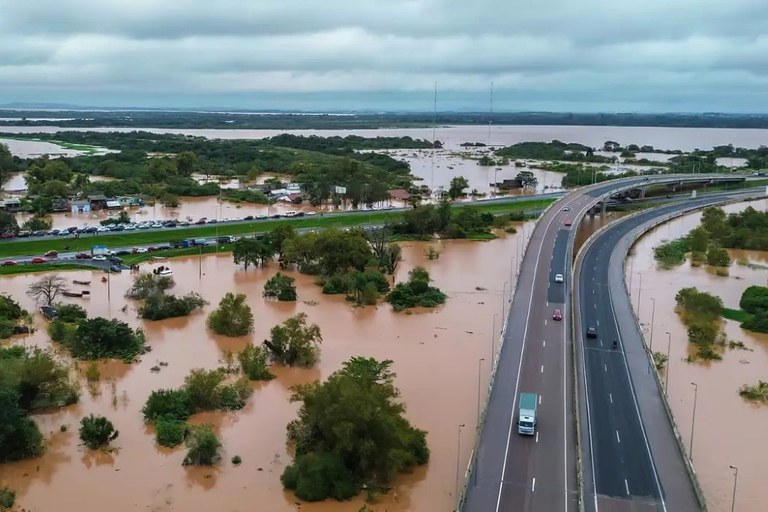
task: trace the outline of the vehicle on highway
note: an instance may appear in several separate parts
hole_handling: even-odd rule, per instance
[[[562,211],[570,211],[570,207],[566,206],[567,207],[564,207]]]
[[[101,254],[99,255],[97,255],[93,256],[92,260],[95,261],[106,261],[107,259],[107,257],[105,255]]]
[[[109,271],[117,273],[121,273],[122,272],[122,268],[120,264],[114,264],[109,267]]]
[[[77,253],[75,256],[76,259],[91,259],[91,255],[87,253],[81,252],[82,253]]]
[[[591,326],[587,328],[586,335],[587,338],[597,338],[597,332],[595,328]]]
[[[554,280],[555,283],[563,283],[564,281],[564,275],[559,273],[555,275]]]
[[[617,347],[617,341],[615,338],[613,341],[613,349],[616,349]]]
[[[145,247],[134,247],[132,251],[134,253],[144,253],[148,252],[148,249]]]
[[[566,220],[564,223],[565,226],[572,226],[572,221],[570,220]]]
[[[50,250],[44,254],[45,257],[50,258],[54,258],[58,257],[58,252],[54,250]]]
[[[524,392],[520,394],[519,407],[518,429],[518,433],[524,435],[534,435],[536,427],[537,406],[538,400],[537,394],[533,393]]]
[[[22,238],[24,237],[28,237],[32,236],[32,232],[31,231],[23,230],[18,232],[17,236]]]
[[[17,262],[12,260],[8,260],[4,262],[3,261],[2,266],[12,266],[17,265]]]
[[[553,320],[557,321],[561,321],[562,319],[562,314],[560,309],[555,309],[553,313]]]
[[[36,257],[31,260],[31,263],[36,264],[46,263],[48,261],[46,258],[40,257]]]

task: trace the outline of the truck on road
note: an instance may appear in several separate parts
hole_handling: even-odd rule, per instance
[[[520,394],[519,407],[518,430],[518,434],[529,435],[535,435],[538,397],[535,393],[524,392]]]

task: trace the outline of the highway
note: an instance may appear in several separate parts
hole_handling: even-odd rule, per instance
[[[655,378],[650,369],[650,361],[624,286],[623,262],[631,242],[627,237],[631,232],[659,218],[664,218],[674,213],[722,202],[734,194],[717,194],[713,196],[655,208],[613,223],[592,239],[583,250],[576,267],[575,284],[578,292],[574,310],[578,349],[579,386],[582,423],[582,459],[584,463],[585,511],[656,511],[685,512],[701,510],[681,452],[676,443],[672,426],[666,415]],[[586,338],[587,327],[595,327],[598,338]],[[617,349],[613,349],[613,340],[617,340]]]
[[[602,198],[620,189],[657,182],[670,182],[691,177],[667,175],[656,178],[631,178],[585,187],[569,194],[549,208],[539,220],[531,236],[522,262],[512,304],[507,319],[493,383],[461,509],[466,512],[535,511],[578,511],[579,490],[576,477],[577,451],[575,420],[578,411],[573,411],[573,346],[568,316],[573,238],[574,232],[564,222],[571,219],[574,225]],[[521,391],[539,394],[537,435],[530,437],[517,434],[517,402]],[[552,314],[555,309],[563,311],[563,321],[555,321]],[[555,283],[553,277],[558,273],[566,275],[565,283]]]

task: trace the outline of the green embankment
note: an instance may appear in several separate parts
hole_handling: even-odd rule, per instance
[[[398,212],[378,212],[330,216],[325,217],[317,216],[288,219],[254,221],[234,224],[221,224],[143,232],[137,231],[98,235],[83,235],[79,238],[68,237],[64,238],[51,237],[43,240],[14,240],[0,243],[0,257],[25,256],[40,255],[51,250],[62,251],[89,252],[94,245],[103,245],[109,247],[128,247],[158,243],[165,243],[171,240],[233,235],[242,235],[265,232],[283,225],[292,225],[295,229],[314,228],[337,228],[368,224],[382,224],[390,220],[395,220],[402,215]],[[472,205],[480,211],[499,214],[544,208],[551,203],[553,199],[543,199],[517,202]]]
[[[747,312],[740,309],[723,308],[723,317],[727,319],[737,321],[741,323],[746,322],[752,319],[753,315]]]

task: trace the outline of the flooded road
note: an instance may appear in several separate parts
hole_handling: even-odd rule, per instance
[[[693,435],[693,463],[711,512],[730,512],[734,479],[732,465],[739,468],[736,510],[752,511],[765,510],[768,496],[763,477],[768,469],[768,448],[763,441],[768,430],[768,407],[755,405],[743,400],[737,393],[743,384],[754,384],[768,377],[768,335],[742,330],[737,322],[724,320],[724,330],[729,340],[744,342],[748,350],[726,350],[721,361],[692,364],[683,360],[691,353],[685,327],[675,312],[675,295],[681,287],[694,287],[721,297],[726,307],[737,309],[742,292],[749,286],[756,284],[765,285],[768,280],[768,253],[752,251],[729,251],[733,260],[727,277],[721,277],[705,266],[693,267],[687,262],[673,270],[657,270],[651,249],[663,241],[683,236],[698,225],[701,214],[695,213],[660,226],[638,242],[626,266],[627,275],[631,273],[632,301],[637,312],[639,299],[639,312],[648,343],[651,339],[651,323],[653,319],[653,350],[665,353],[670,349],[669,374],[669,401],[687,451],[691,442],[691,428],[693,423],[694,383],[698,385],[695,427]],[[768,200],[747,203],[764,212],[768,207]],[[741,211],[747,204],[725,206],[727,212]],[[757,263],[765,268],[751,267],[743,263]]]
[[[92,279],[90,300],[71,299],[86,307],[90,315],[112,316],[144,329],[152,349],[138,364],[100,363],[102,380],[91,386],[84,379],[85,364],[79,364],[82,393],[80,403],[57,412],[34,415],[50,444],[42,458],[0,465],[0,484],[17,490],[17,505],[36,511],[58,510],[63,502],[77,510],[230,511],[263,511],[358,512],[365,497],[345,503],[297,504],[297,498],[283,491],[278,477],[290,460],[285,444],[287,423],[295,417],[298,405],[289,403],[290,386],[325,378],[351,356],[361,355],[394,360],[395,382],[407,407],[406,415],[414,425],[425,430],[432,454],[430,464],[396,480],[394,490],[370,507],[378,511],[448,511],[453,507],[456,463],[456,425],[465,424],[459,464],[465,468],[474,439],[478,390],[478,363],[481,371],[481,388],[487,388],[493,316],[501,314],[504,291],[510,291],[511,259],[520,245],[513,234],[490,242],[456,241],[406,244],[396,279],[403,280],[414,265],[424,265],[449,297],[446,305],[433,311],[417,311],[412,314],[394,313],[388,304],[355,309],[340,296],[324,296],[312,277],[296,274],[299,300],[296,304],[268,302],[260,297],[264,282],[276,272],[276,266],[246,272],[235,267],[229,254],[169,260],[177,285],[173,293],[199,292],[211,303],[202,311],[185,318],[151,322],[136,319],[135,304],[122,298],[132,279],[128,273],[112,276],[109,285],[99,282],[101,274],[79,271],[65,273],[67,279]],[[244,410],[194,416],[193,423],[212,422],[223,445],[223,462],[213,468],[186,468],[180,465],[186,450],[155,448],[153,431],[144,425],[140,411],[151,390],[179,386],[192,368],[216,368],[225,350],[239,351],[250,341],[259,342],[267,337],[272,326],[299,312],[307,313],[309,321],[319,324],[324,338],[320,363],[314,370],[275,368],[276,380],[252,385],[255,391]],[[206,330],[205,318],[227,291],[246,293],[255,316],[255,333],[242,339],[216,336]],[[112,453],[92,453],[78,444],[77,430],[80,417],[92,413],[106,415],[120,432]],[[0,279],[1,287],[30,310],[34,307],[24,291],[38,276],[22,275]],[[17,339],[20,344],[45,346],[49,344],[42,328],[32,335]],[[428,261],[424,253],[429,245],[441,252],[439,260]],[[240,454],[244,463],[234,467],[229,459]],[[169,365],[152,374],[150,368],[163,361]],[[40,315],[36,314],[37,327],[45,327]]]

